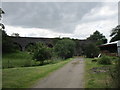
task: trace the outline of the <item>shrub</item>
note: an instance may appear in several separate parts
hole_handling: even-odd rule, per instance
[[[33,53],[35,48],[35,44],[33,43],[31,43],[27,45],[25,49],[27,52]]]
[[[30,60],[27,60],[25,61],[23,66],[25,67],[29,67],[32,66],[32,60],[28,61]]]
[[[98,58],[95,58],[91,61],[93,62],[97,62],[98,60]]]
[[[66,59],[72,57],[74,55],[75,43],[73,40],[67,39],[62,39],[64,40],[59,40],[56,44],[54,48],[55,53],[59,56],[57,57],[63,58],[61,59]]]
[[[11,39],[3,29],[2,31],[2,53],[4,54],[5,53],[9,53],[16,52],[16,51],[20,49],[16,46],[18,45],[15,45]],[[1,30],[1,29],[0,28],[0,30]]]
[[[38,61],[42,62],[40,63],[43,64],[45,60],[50,59],[52,55],[51,51],[52,50],[43,44],[41,43],[36,43],[35,47],[36,47],[33,54],[33,59],[37,61]]]
[[[94,44],[91,43],[85,46],[85,54],[87,58],[93,58],[97,56],[98,56],[99,52],[99,48]]]
[[[110,68],[110,74],[109,74],[112,79],[111,83],[111,87],[116,88],[120,88],[120,57],[119,57],[115,65],[111,70]]]
[[[114,66],[109,69],[109,74],[111,78],[110,84],[111,88],[120,88],[120,57],[115,60],[117,60]]]
[[[107,65],[112,64],[111,59],[111,58],[107,56],[103,56],[99,59],[98,60],[98,64],[102,64]]]

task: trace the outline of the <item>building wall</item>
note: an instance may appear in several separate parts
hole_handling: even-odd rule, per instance
[[[117,44],[118,52],[118,56],[120,56],[120,39]]]

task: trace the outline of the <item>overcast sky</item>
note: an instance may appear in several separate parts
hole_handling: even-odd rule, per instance
[[[97,30],[104,34],[109,40],[109,37],[111,29],[118,25],[118,3],[116,2],[35,2],[3,2],[2,5],[2,7],[5,12],[5,13],[3,16],[3,22],[5,25],[7,34],[10,35],[13,33],[18,33],[21,35],[19,36],[34,37],[47,37],[51,38],[56,37],[68,37],[80,39],[85,39],[85,38],[90,36],[93,32]]]

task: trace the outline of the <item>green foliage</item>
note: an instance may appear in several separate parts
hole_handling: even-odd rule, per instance
[[[98,31],[96,31],[91,35],[89,35],[91,36],[86,39],[96,41],[96,45],[98,45],[102,44],[107,43],[107,40],[105,36]]]
[[[110,37],[112,37],[110,41],[111,42],[115,41],[120,40],[120,25],[119,25],[114,28],[112,30]]]
[[[5,53],[16,52],[14,51],[19,50],[17,46],[18,45],[13,44],[12,40],[10,38],[3,29],[2,32],[2,52]]]
[[[75,43],[73,40],[67,39],[61,39],[63,40],[59,40],[56,44],[54,48],[55,53],[60,57],[63,59],[69,58],[73,56],[74,55]]]
[[[80,43],[80,41],[76,39],[75,41],[74,39],[75,43],[75,50],[74,55],[76,56],[80,56],[84,54],[84,46],[83,48],[84,45]]]
[[[13,44],[12,40],[11,40],[4,30],[5,28],[5,27],[1,22],[0,25],[0,31],[2,34],[2,53],[4,53],[15,52],[17,48],[17,50],[18,50],[17,46]],[[1,14],[5,14],[5,13],[0,7],[0,21],[2,17]],[[1,36],[1,35],[0,34],[0,36]]]
[[[98,56],[99,52],[99,49],[95,44],[91,43],[85,46],[86,50],[85,48],[85,53],[86,57],[91,58]]]
[[[111,87],[116,88],[120,88],[120,57],[119,57],[116,62],[114,67],[110,69],[110,71],[109,75],[110,75],[112,79],[111,83]]]
[[[42,65],[44,61],[51,58],[52,56],[52,55],[51,51],[52,53],[51,48],[49,48],[43,44],[41,43],[36,43],[35,48],[33,55],[33,59],[41,62]]]
[[[26,51],[31,53],[31,54],[35,51],[35,47],[36,48],[34,43],[31,43],[27,45],[25,49]]]
[[[53,43],[54,45],[60,40],[62,39],[60,37],[56,37],[55,39],[54,37]]]
[[[103,56],[99,59],[98,60],[98,64],[101,64],[108,65],[112,64],[111,59],[110,57],[103,55],[105,56]]]
[[[1,7],[0,9],[0,19],[2,17],[1,14],[5,14],[5,13],[2,9]]]
[[[11,36],[18,37],[20,37],[19,33],[12,33]]]
[[[99,72],[101,73],[94,72],[90,69],[95,68],[100,68],[104,67],[108,68],[112,66],[110,65],[105,65],[92,62],[93,58],[85,58],[85,79],[84,77],[85,81],[84,79],[85,83],[85,88],[90,88],[91,89],[96,88],[94,89],[99,88],[110,88],[109,81],[109,77],[110,79],[108,72]]]
[[[18,51],[20,52],[11,53],[3,54],[2,61],[2,67],[5,68],[10,68],[23,67],[36,65],[34,60],[32,60],[32,56],[27,52],[22,52]]]
[[[0,21],[2,17],[2,14],[6,14],[5,13],[0,7]],[[5,29],[5,28],[4,24],[0,23],[0,28],[1,30]]]

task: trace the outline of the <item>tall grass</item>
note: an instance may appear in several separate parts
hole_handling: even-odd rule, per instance
[[[40,61],[37,61],[32,59],[32,55],[30,53],[26,52],[21,52],[19,51],[15,53],[5,54],[3,55],[2,60],[2,65],[3,69],[8,68],[25,67],[37,66],[41,65]],[[52,64],[60,62],[60,61],[63,59],[59,58],[55,57],[57,58],[53,57],[49,60],[45,60],[43,65],[50,64]]]
[[[8,68],[21,67],[25,67],[35,65],[36,63],[33,59],[32,61],[32,56],[27,52],[15,52],[17,53],[4,54],[2,58],[2,67],[4,68]]]
[[[103,55],[105,56],[102,56],[102,57],[98,59],[98,64],[108,65],[112,64],[111,58],[107,56]]]
[[[85,61],[85,88],[110,88],[109,81],[110,76],[109,76],[108,72],[93,73],[93,71],[91,69],[99,67],[107,67],[105,68],[113,66],[111,65],[98,64],[97,62],[92,62],[93,58],[86,58]]]
[[[109,74],[111,78],[111,87],[116,88],[120,88],[120,57],[116,59],[118,60],[115,62],[115,64],[110,70]]]

